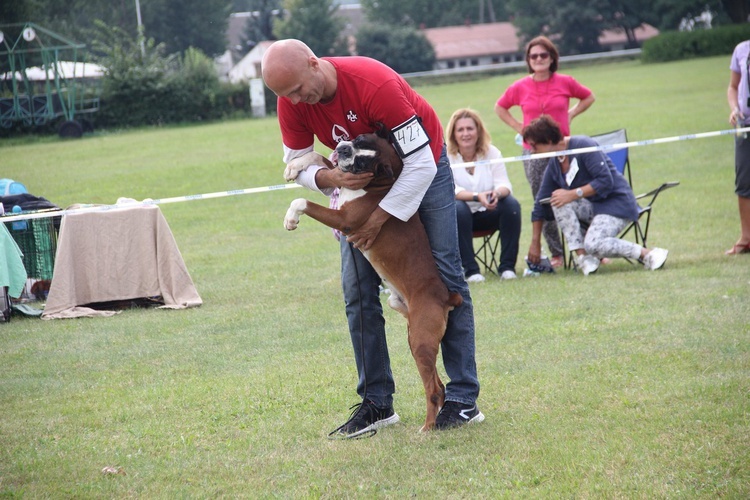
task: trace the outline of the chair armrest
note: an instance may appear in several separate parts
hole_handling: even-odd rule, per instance
[[[678,186],[681,183],[678,181],[673,181],[669,182],[665,182],[657,188],[650,191],[636,196],[636,201],[644,198],[651,197],[651,199],[647,206],[650,206],[654,202],[659,193],[667,189]]]

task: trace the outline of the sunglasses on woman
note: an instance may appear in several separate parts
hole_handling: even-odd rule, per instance
[[[538,58],[542,60],[545,60],[551,56],[548,52],[544,52],[540,53],[530,54],[529,57],[530,60],[535,60]]]

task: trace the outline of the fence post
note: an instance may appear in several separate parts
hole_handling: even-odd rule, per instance
[[[266,116],[264,85],[264,84],[261,78],[255,78],[250,80],[250,95],[252,110],[252,117],[261,118]]]

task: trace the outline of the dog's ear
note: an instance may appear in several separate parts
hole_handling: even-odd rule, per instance
[[[389,129],[381,122],[376,122],[375,125],[376,131],[376,135],[381,138],[384,139],[389,139],[390,133]]]
[[[333,169],[335,168],[333,164],[327,157],[320,155],[320,157],[325,166],[329,169]]]
[[[394,176],[392,168],[389,164],[379,163],[377,167],[376,177],[384,177],[393,178]]]

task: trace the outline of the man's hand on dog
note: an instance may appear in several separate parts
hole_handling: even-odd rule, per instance
[[[319,188],[330,188],[343,187],[354,190],[358,190],[367,186],[375,174],[372,173],[353,174],[344,172],[339,169],[333,169],[329,170],[321,169],[316,174],[315,180],[316,184]]]
[[[378,206],[373,213],[368,219],[366,223],[360,227],[357,231],[347,235],[347,242],[352,243],[353,247],[364,251],[369,250],[376,239],[383,225],[391,215]]]

